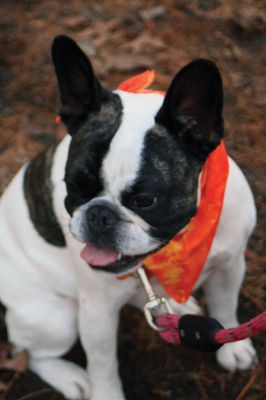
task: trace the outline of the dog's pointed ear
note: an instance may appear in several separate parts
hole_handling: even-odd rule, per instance
[[[155,118],[156,122],[164,126],[173,134],[178,138],[188,151],[198,158],[204,161],[212,150],[219,144],[223,134],[223,119],[222,115],[223,103],[223,88],[221,76],[218,69],[214,63],[208,60],[203,59],[199,59],[190,63],[178,72],[171,84],[167,92],[162,106]]]
[[[107,91],[102,88],[100,83],[94,74],[92,66],[88,58],[76,43],[76,42],[67,36],[61,35],[54,39],[52,47],[52,58],[54,65],[59,86],[60,96],[62,106],[59,114],[66,125],[70,134],[74,133],[81,123],[87,116],[89,112],[100,110],[101,103],[106,95]]]

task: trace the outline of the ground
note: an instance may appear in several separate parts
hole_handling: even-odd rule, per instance
[[[19,167],[40,150],[64,134],[63,128],[55,125],[55,118],[59,105],[55,79],[50,56],[50,45],[55,34],[64,33],[71,35],[91,58],[98,76],[107,87],[114,88],[122,80],[148,68],[156,69],[156,79],[153,88],[165,89],[178,69],[191,60],[200,57],[210,58],[217,63],[223,76],[225,91],[225,141],[229,153],[243,169],[253,190],[258,212],[258,223],[247,250],[248,270],[241,294],[239,313],[241,322],[265,310],[265,291],[266,277],[263,269],[266,263],[265,241],[266,211],[266,142],[265,127],[266,103],[264,70],[265,62],[265,30],[266,26],[265,3],[259,0],[166,0],[159,2],[154,0],[116,1],[101,0],[96,2],[77,0],[61,1],[12,0],[0,3],[0,83],[1,87],[0,108],[0,191],[2,192]],[[260,356],[260,365],[253,371],[231,375],[217,366],[213,355],[203,355],[163,343],[147,326],[142,315],[127,307],[122,312],[119,340],[119,355],[123,382],[128,400],[215,400],[264,400],[266,396],[265,368],[266,362],[266,350],[265,335],[259,336],[253,340]],[[58,400],[63,398],[29,372],[13,372],[3,368],[0,372],[0,400],[23,399]],[[81,363],[85,360],[78,344],[69,356]],[[4,324],[0,322],[0,342],[5,340]]]

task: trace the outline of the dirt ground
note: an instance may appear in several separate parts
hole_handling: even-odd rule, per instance
[[[98,76],[110,88],[115,88],[120,81],[148,68],[154,68],[157,74],[154,88],[165,89],[178,69],[191,60],[200,57],[209,58],[216,62],[222,72],[225,89],[225,140],[229,153],[242,167],[253,190],[258,211],[258,223],[247,250],[248,269],[241,295],[239,314],[241,322],[265,310],[265,294],[266,278],[264,270],[266,262],[265,240],[266,212],[266,137],[265,133],[266,97],[265,66],[266,62],[265,43],[266,13],[264,1],[257,0],[167,0],[159,2],[154,0],[116,1],[105,0],[91,1],[73,0],[67,1],[1,0],[0,5],[0,189],[1,193],[20,166],[40,150],[64,134],[63,128],[55,126],[55,118],[59,105],[55,78],[50,57],[50,48],[53,37],[57,34],[64,33],[71,35],[91,58]],[[266,348],[265,335],[258,336],[254,341],[261,362],[252,372],[230,374],[218,367],[213,355],[203,355],[163,343],[147,326],[142,315],[126,306],[122,313],[119,340],[119,353],[121,374],[128,400],[266,400],[265,368],[266,364]],[[31,373],[0,369],[0,400],[28,399],[49,400],[58,400],[63,398]],[[84,356],[78,344],[68,357],[84,365]],[[4,324],[0,321],[0,342],[5,340]]]

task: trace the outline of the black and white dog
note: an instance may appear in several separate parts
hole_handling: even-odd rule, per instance
[[[57,145],[50,147],[21,169],[2,196],[0,206],[0,297],[7,309],[6,317],[9,339],[17,348],[29,350],[30,368],[69,399],[114,400],[125,400],[117,370],[116,347],[116,333],[120,307],[129,301],[140,306],[143,299],[137,280],[133,276],[125,280],[118,280],[117,276],[136,269],[146,256],[164,245],[189,222],[197,208],[198,177],[208,155],[219,143],[223,134],[223,120],[222,115],[223,93],[221,77],[213,62],[199,59],[189,64],[177,73],[164,97],[158,94],[135,94],[119,91],[112,92],[103,88],[95,76],[90,62],[74,41],[64,35],[54,40],[52,55],[58,81],[62,106],[60,115],[70,134]],[[220,222],[212,247],[197,286],[203,284],[210,314],[226,326],[237,325],[236,311],[239,291],[245,272],[244,253],[248,239],[255,225],[256,215],[252,194],[244,176],[234,162],[230,159],[230,170]],[[257,357],[250,340],[225,345],[217,353],[218,362],[229,370],[249,368]],[[88,360],[88,371],[60,358],[74,343],[79,334]],[[171,299],[173,309],[179,311],[181,306]],[[191,309],[196,308],[192,303],[186,306]]]

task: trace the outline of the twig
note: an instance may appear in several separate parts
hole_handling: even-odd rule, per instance
[[[16,380],[19,378],[20,374],[19,372],[16,372],[8,383],[6,388],[3,392],[0,397],[0,400],[4,400],[5,399],[7,394],[8,394]]]
[[[208,395],[202,383],[200,378],[198,377],[194,377],[194,379],[202,396],[203,399],[206,400],[210,400]]]
[[[0,380],[0,392],[1,392],[7,388],[7,384]]]
[[[52,389],[48,388],[44,389],[42,389],[38,391],[33,392],[22,397],[16,400],[28,400],[34,398],[35,398],[35,396],[41,395],[47,393],[52,392]]]
[[[260,364],[253,373],[248,381],[237,396],[235,400],[242,400],[254,384],[256,379],[257,379],[258,374],[260,373],[263,368],[264,361],[266,360],[266,357],[264,357]]]

